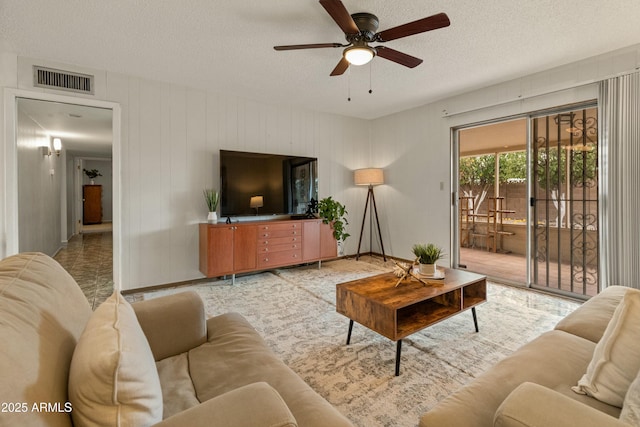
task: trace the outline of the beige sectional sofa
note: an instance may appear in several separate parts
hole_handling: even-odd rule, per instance
[[[498,426],[503,427],[547,426],[606,427],[640,425],[638,402],[640,395],[640,378],[638,373],[640,360],[640,291],[620,286],[612,286],[592,298],[557,324],[554,330],[547,332],[525,345],[424,414],[420,421],[420,427]],[[604,383],[611,380],[603,376],[616,377],[621,366],[628,371],[616,399],[600,396],[605,390]],[[589,371],[601,375],[591,389],[575,387],[585,382],[585,375]],[[583,393],[588,390],[588,394],[578,394],[573,388]],[[605,352],[608,359],[601,358]]]
[[[350,422],[278,359],[248,322],[241,315],[230,313],[206,319],[201,298],[190,292],[130,304],[117,293],[92,312],[85,297],[71,276],[51,258],[39,253],[26,253],[0,260],[0,376],[1,426],[222,426],[226,427],[243,426],[353,426]]]

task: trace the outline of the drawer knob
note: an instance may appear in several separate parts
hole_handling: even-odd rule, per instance
[[[268,258],[264,258],[264,261],[267,262],[270,260]]]

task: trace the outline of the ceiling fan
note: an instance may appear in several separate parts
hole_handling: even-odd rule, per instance
[[[381,43],[424,32],[446,27],[450,25],[449,19],[445,13],[438,14],[378,32],[379,21],[377,17],[370,13],[358,13],[350,14],[340,0],[318,0],[321,4],[345,34],[348,44],[334,43],[326,43],[276,46],[273,48],[278,51],[319,48],[334,48],[345,47],[342,58],[330,74],[332,76],[342,75],[348,69],[349,65],[363,65],[372,60],[374,56],[378,56],[413,69],[424,61],[420,59],[384,46],[370,46],[369,43]]]

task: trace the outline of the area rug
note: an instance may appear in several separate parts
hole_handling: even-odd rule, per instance
[[[480,333],[475,333],[471,311],[464,312],[412,335],[403,341],[400,377],[394,377],[395,343],[357,324],[354,328],[350,346],[345,345],[349,320],[335,311],[335,284],[389,271],[389,265],[369,257],[359,261],[345,259],[323,263],[320,269],[316,265],[276,270],[236,278],[234,286],[230,280],[217,280],[207,283],[146,293],[131,297],[145,299],[187,290],[195,290],[205,301],[207,315],[212,316],[230,311],[239,312],[247,318],[284,362],[303,378],[307,383],[358,426],[416,426],[421,415],[441,400],[541,333],[551,329],[563,317],[577,307],[578,303],[537,293],[493,284],[488,285],[488,302],[477,308]]]

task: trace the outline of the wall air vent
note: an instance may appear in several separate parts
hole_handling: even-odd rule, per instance
[[[34,65],[34,86],[37,87],[62,90],[94,95],[94,76],[90,75],[54,69]]]

